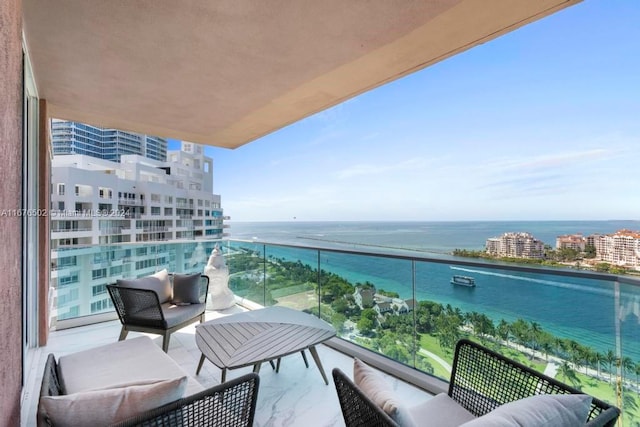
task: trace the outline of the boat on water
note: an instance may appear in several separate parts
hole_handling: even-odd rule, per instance
[[[450,283],[454,285],[464,286],[469,287],[476,287],[475,280],[473,277],[457,275],[454,275],[451,280]]]

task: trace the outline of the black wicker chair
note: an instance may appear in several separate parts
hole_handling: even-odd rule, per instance
[[[167,353],[171,333],[199,320],[202,324],[205,319],[206,300],[208,293],[209,278],[204,275],[200,275],[200,303],[181,306],[176,306],[169,303],[161,304],[158,296],[154,290],[120,286],[114,284],[106,285],[122,326],[119,338],[120,342],[125,339],[129,331],[152,333],[163,335],[163,350]]]
[[[456,346],[448,394],[453,400],[477,417],[484,415],[501,405],[535,395],[544,394],[582,394],[579,390],[571,387],[469,340],[463,339],[458,342]],[[344,419],[347,427],[384,426],[396,427],[398,425],[372,401],[343,373],[335,367],[333,375]],[[613,427],[620,413],[619,409],[595,397],[592,400],[591,408],[585,427]]]
[[[332,374],[344,420],[347,427],[398,427],[398,424],[393,421],[382,409],[371,400],[338,368],[333,368]]]
[[[481,416],[503,404],[539,394],[581,394],[582,392],[495,352],[469,340],[463,339],[457,343],[454,357],[453,366],[448,394],[454,400],[470,412],[477,416]],[[619,409],[593,396],[591,407],[586,426],[593,427],[600,426],[613,427],[620,413]]]
[[[138,426],[142,427],[197,426],[252,427],[254,418],[259,384],[259,376],[253,372],[213,387],[191,396],[152,410],[114,425],[114,427],[127,427]]]

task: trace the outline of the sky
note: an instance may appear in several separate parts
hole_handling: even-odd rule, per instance
[[[640,0],[587,0],[577,5],[298,122],[232,151],[208,146],[204,152],[214,159],[214,192],[221,195],[224,212],[234,221],[349,221],[580,220],[640,219]],[[170,140],[169,149],[175,149],[178,143]]]

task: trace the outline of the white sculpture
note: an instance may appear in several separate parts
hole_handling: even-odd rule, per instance
[[[229,274],[224,257],[217,244],[212,251],[204,270],[204,274],[209,277],[209,296],[207,306],[208,309],[217,310],[221,310],[229,308],[235,305],[235,298],[233,292],[229,289],[228,284]]]

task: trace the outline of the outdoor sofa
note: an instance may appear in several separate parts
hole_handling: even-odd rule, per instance
[[[378,373],[358,360],[354,362],[354,382],[336,367],[332,372],[346,427],[397,426],[410,426],[427,424],[442,427],[496,425],[546,426],[555,425],[582,425],[590,427],[613,427],[620,413],[619,409],[597,398],[585,395],[575,388],[571,387],[469,340],[463,339],[456,346],[448,393],[442,393],[417,406],[406,408],[394,398],[393,392]]]
[[[248,427],[253,425],[259,381],[257,374],[248,374],[206,390],[148,337],[143,336],[63,356],[57,361],[53,354],[48,355],[42,382],[37,417],[37,426],[92,426],[96,427],[112,425],[125,426],[217,426]]]

